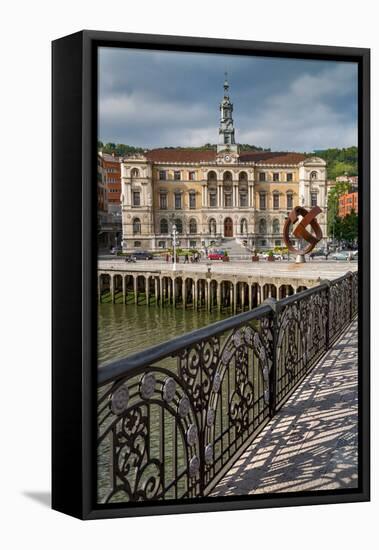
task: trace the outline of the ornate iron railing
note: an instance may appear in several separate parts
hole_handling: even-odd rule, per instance
[[[214,486],[278,410],[301,381],[343,331],[357,312],[358,292],[358,273],[349,274],[332,282],[328,281],[280,301],[269,299],[262,306],[200,329],[99,368],[98,383],[98,503],[104,503],[196,497],[208,494]]]

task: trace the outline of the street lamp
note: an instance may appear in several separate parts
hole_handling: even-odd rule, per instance
[[[173,267],[173,271],[177,270],[176,269],[176,255],[177,237],[177,229],[175,224],[173,224],[172,229],[172,234],[173,250],[174,258]]]

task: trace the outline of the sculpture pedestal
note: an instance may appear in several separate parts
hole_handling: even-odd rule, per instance
[[[304,263],[305,263],[305,255],[303,254],[298,254],[296,257],[296,262],[297,264]]]

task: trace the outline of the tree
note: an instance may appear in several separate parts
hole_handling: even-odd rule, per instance
[[[347,182],[342,182],[336,184],[333,189],[330,190],[328,196],[327,226],[329,235],[333,234],[336,235],[336,226],[339,210],[339,200],[342,195],[349,193],[351,189],[351,185]]]

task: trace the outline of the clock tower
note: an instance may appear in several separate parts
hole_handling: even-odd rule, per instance
[[[227,78],[227,73],[225,73],[224,90],[224,96],[220,104],[220,116],[219,137],[219,141],[217,147],[217,153],[226,150],[238,152],[238,147],[235,141],[235,133],[232,116],[233,110],[233,104],[230,100],[229,93],[229,84]]]

